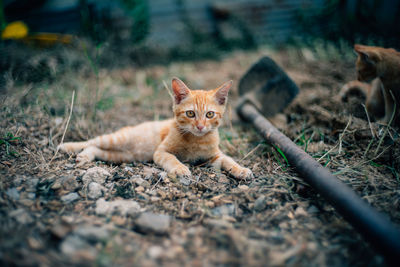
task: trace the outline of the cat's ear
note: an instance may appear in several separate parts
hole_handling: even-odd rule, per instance
[[[217,102],[221,105],[227,104],[226,103],[229,91],[232,86],[233,82],[231,79],[230,81],[226,82],[215,90],[215,92],[214,96]]]
[[[354,51],[359,55],[361,60],[366,63],[374,65],[381,59],[380,55],[370,47],[362,45],[356,44],[354,46]]]
[[[176,104],[180,104],[182,100],[186,98],[190,93],[190,89],[179,79],[175,77],[172,80],[172,87],[174,95],[175,102]]]

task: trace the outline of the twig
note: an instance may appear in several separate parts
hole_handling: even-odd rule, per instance
[[[159,179],[158,180],[153,186],[150,191],[153,191],[157,185],[158,185],[160,181],[164,179],[164,177],[160,175],[159,174]]]
[[[250,155],[252,154],[260,147],[261,143],[259,144],[244,156],[243,158],[238,161],[241,162]]]
[[[349,120],[345,128],[341,134],[339,136],[339,149],[338,153],[339,155],[341,154],[342,146],[342,141],[343,137],[346,132],[346,131],[352,120],[352,118],[350,115]]]
[[[72,115],[73,105],[74,105],[75,89],[72,94],[71,104],[70,107],[70,111],[65,128],[61,139],[60,145],[63,144],[64,138],[69,125],[70,120]],[[57,146],[57,147],[56,151],[54,155],[50,161],[49,164],[52,162],[58,153],[60,146]]]
[[[372,137],[375,138],[377,137],[377,135],[373,129],[372,126],[370,119],[369,114],[367,110],[365,105],[363,103],[362,105],[363,107],[367,117],[368,122],[371,132]]]
[[[166,82],[163,80],[163,84],[167,91],[169,95],[170,95],[173,100],[174,100],[174,97]]]
[[[326,156],[332,152],[338,145],[338,144],[337,142],[335,146],[334,146],[322,156],[316,161],[319,162]]]

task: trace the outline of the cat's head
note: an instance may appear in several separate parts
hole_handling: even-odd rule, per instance
[[[378,65],[381,60],[381,56],[378,47],[367,46],[356,44],[354,47],[354,51],[357,53],[358,57],[356,62],[357,78],[360,81],[366,81],[368,82],[372,80],[377,77],[377,69]]]
[[[202,136],[218,128],[221,123],[227,101],[229,91],[232,85],[232,81],[228,81],[216,89],[208,91],[202,90],[190,90],[182,81],[177,78],[172,78],[172,86],[174,99],[173,112],[174,110],[175,119],[180,130],[186,133],[188,132],[196,136]]]

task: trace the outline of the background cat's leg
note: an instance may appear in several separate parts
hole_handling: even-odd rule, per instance
[[[394,101],[393,97],[391,93],[388,89],[385,88],[381,91],[383,91],[385,106],[385,115],[383,119],[382,118],[382,123],[387,124],[388,124],[392,115],[394,111]],[[395,108],[398,109],[398,107]]]
[[[156,164],[160,166],[170,174],[172,174],[178,176],[191,176],[191,172],[190,172],[189,168],[182,163],[172,154],[162,150],[158,149],[153,155],[153,159]]]
[[[230,157],[220,152],[219,154],[212,159],[211,163],[214,168],[219,169],[221,168],[227,171],[236,178],[239,179],[243,179],[250,178],[254,177],[250,169],[242,167],[237,163]]]
[[[133,154],[128,151],[119,151],[107,150],[101,149],[95,146],[90,146],[86,148],[82,151],[82,152],[78,154],[76,158],[77,162],[87,162],[92,161],[95,159],[116,163],[129,162],[134,160],[132,155]]]
[[[368,112],[368,113],[373,116],[370,116],[376,119],[383,117],[385,114],[385,104],[383,92],[383,87],[382,83],[379,78],[377,78],[372,81],[370,90],[368,92],[366,102],[366,108]]]

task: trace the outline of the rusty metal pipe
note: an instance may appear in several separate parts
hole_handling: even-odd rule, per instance
[[[384,256],[388,263],[394,265],[399,262],[400,252],[400,230],[391,223],[387,217],[374,209],[363,200],[348,186],[342,182],[295,144],[286,136],[278,130],[263,116],[259,112],[253,105],[248,102],[243,102],[237,109],[239,115],[245,120],[252,123],[267,141],[279,147],[284,153],[291,165],[295,167],[305,181],[327,200],[354,228],[362,234],[364,238]]]

